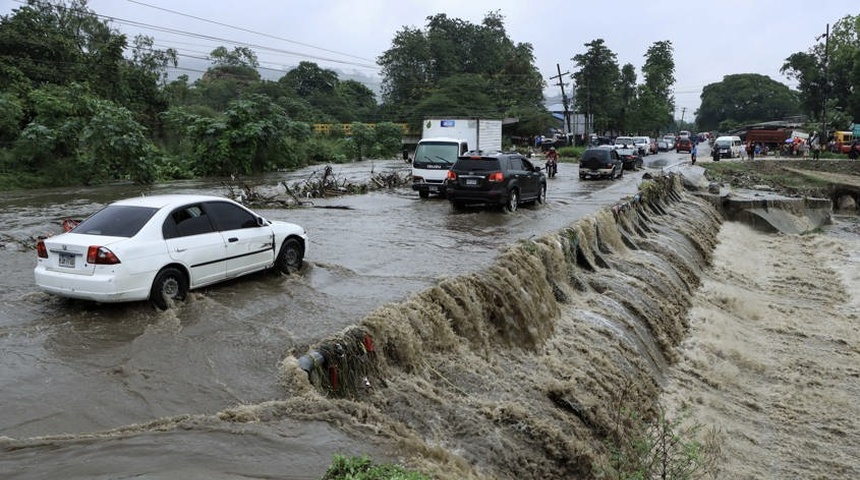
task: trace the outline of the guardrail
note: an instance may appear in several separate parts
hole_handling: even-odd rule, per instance
[[[313,132],[319,134],[329,134],[333,129],[338,128],[346,135],[351,135],[352,124],[348,124],[312,124]],[[410,130],[409,125],[405,123],[397,123],[396,125],[402,128],[404,134],[412,133]],[[375,127],[376,123],[365,123],[364,125]]]

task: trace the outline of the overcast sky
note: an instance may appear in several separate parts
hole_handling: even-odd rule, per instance
[[[131,37],[141,32],[154,38],[158,48],[176,48],[181,56],[204,57],[217,46],[235,47],[234,42],[246,45],[256,52],[262,66],[286,70],[304,60],[312,61],[324,68],[352,71],[371,76],[380,73],[375,60],[390,47],[395,34],[405,27],[425,29],[427,17],[441,13],[479,25],[488,12],[497,11],[503,16],[508,37],[516,43],[531,43],[538,67],[550,86],[559,65],[562,73],[576,71],[571,58],[585,51],[585,44],[601,37],[616,55],[620,66],[630,62],[636,69],[639,82],[645,52],[654,42],[668,40],[674,45],[676,117],[692,121],[703,87],[730,74],[759,73],[792,87],[796,86],[778,71],[790,54],[808,50],[827,28],[846,15],[860,15],[860,3],[856,0],[713,0],[708,2],[655,0],[610,0],[585,2],[572,0],[92,0],[87,3],[96,14],[113,19],[114,26]],[[5,15],[23,4],[18,0],[0,0],[0,14]],[[546,95],[559,95],[558,86],[547,89]],[[570,78],[566,78],[566,92],[570,92]]]

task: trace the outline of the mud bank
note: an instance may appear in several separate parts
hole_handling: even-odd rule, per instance
[[[648,181],[638,197],[603,210],[558,232],[511,245],[487,270],[446,280],[401,302],[385,305],[365,318],[356,328],[320,347],[331,361],[312,376],[313,386],[295,356],[286,358],[281,368],[289,400],[223,413],[225,418],[258,421],[297,416],[333,421],[348,434],[377,446],[406,464],[439,478],[592,478],[607,460],[606,437],[618,420],[619,397],[646,403],[655,402],[688,330],[687,311],[715,247],[722,219],[710,203],[684,192],[678,177],[669,176]],[[358,343],[364,331],[374,338],[371,349]]]

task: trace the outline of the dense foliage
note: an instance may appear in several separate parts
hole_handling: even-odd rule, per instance
[[[427,18],[427,27],[423,30],[405,27],[395,35],[391,48],[384,52],[379,60],[383,76],[383,102],[387,113],[418,128],[424,117],[443,116],[463,116],[489,118],[517,117],[522,115],[527,119],[537,118],[537,124],[529,121],[518,124],[509,134],[526,136],[543,131],[553,121],[543,105],[543,89],[545,83],[534,63],[533,46],[527,43],[515,43],[508,38],[501,14],[487,13],[481,25],[477,25],[441,14]]]
[[[775,81],[766,76],[757,74],[726,75],[721,82],[705,86],[701,95],[702,103],[698,111],[697,122],[702,129],[726,132],[740,126],[767,121],[783,119],[801,114],[797,93],[791,90],[785,85]]]
[[[545,81],[536,67],[532,44],[511,41],[499,12],[489,12],[478,25],[441,14],[428,17],[424,28],[403,27],[378,59],[383,78],[381,104],[369,87],[310,62],[302,62],[275,81],[261,78],[256,52],[247,47],[216,47],[209,55],[210,66],[201,77],[193,81],[184,75],[168,80],[169,69],[178,65],[176,49],[157,50],[153,39],[142,35],[130,40],[88,8],[86,0],[30,0],[0,18],[0,187],[95,184],[120,180],[143,183],[172,178],[257,173],[321,162],[338,162],[399,154],[404,123],[416,128],[426,116],[515,118],[519,121],[505,128],[506,139],[527,138],[557,124],[543,104]],[[744,122],[771,120],[787,115],[821,116],[826,95],[828,123],[843,129],[860,111],[860,17],[848,16],[835,24],[826,50],[820,43],[787,59],[782,71],[799,81],[799,93],[758,74],[727,75],[721,83],[706,86],[697,120],[701,129],[718,129]],[[656,42],[645,51],[640,83],[633,64],[618,66],[616,56],[600,38],[584,44],[585,51],[574,56],[572,110],[594,118],[588,129],[601,134],[658,134],[680,128],[675,119],[673,45],[668,41]],[[314,124],[328,124],[332,127],[316,131]]]
[[[402,127],[381,120],[374,92],[356,81],[341,81],[334,72],[305,61],[276,81],[262,80],[255,52],[246,47],[218,47],[209,54],[210,68],[194,83],[185,75],[168,82],[167,70],[177,65],[175,49],[155,50],[153,38],[139,36],[131,42],[88,8],[86,0],[30,1],[0,19],[0,184],[2,188],[53,185],[89,185],[121,180],[146,183],[164,179],[256,173],[297,167],[313,162],[337,162],[374,156],[393,157],[399,153]],[[314,134],[315,122],[351,126],[352,135],[346,138],[343,128],[333,128],[325,134]]]

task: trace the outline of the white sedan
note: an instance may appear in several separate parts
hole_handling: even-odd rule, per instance
[[[40,240],[37,245],[37,264],[34,270],[36,285],[43,290],[60,296],[106,303],[147,300],[158,308],[166,309],[175,301],[183,300],[189,290],[273,267],[286,274],[301,268],[308,245],[306,229],[291,223],[267,220],[237,203],[223,197],[196,195],[157,195],[122,200],[111,204],[87,218],[68,232]]]

